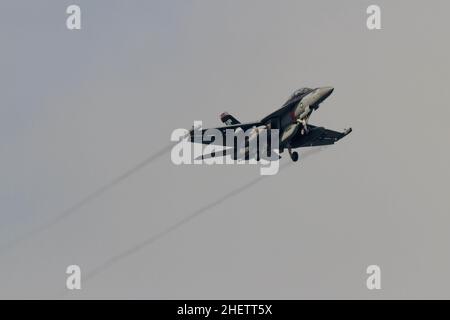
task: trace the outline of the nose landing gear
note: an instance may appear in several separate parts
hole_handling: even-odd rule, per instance
[[[309,131],[307,123],[307,118],[303,118],[305,119],[299,120],[301,119],[297,120],[297,123],[301,125],[301,134],[304,135],[308,133]]]

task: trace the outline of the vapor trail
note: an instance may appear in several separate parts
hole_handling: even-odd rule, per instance
[[[92,202],[106,192],[146,166],[167,152],[172,148],[173,144],[169,144],[157,152],[137,164],[123,173],[113,179],[108,183],[102,186],[83,198],[72,206],[61,212],[45,224],[37,227],[20,237],[2,246],[0,252],[3,252],[10,249],[40,233],[48,229],[69,217],[78,210]]]
[[[138,243],[126,250],[111,257],[102,264],[95,268],[84,276],[84,281],[91,279],[121,260],[125,259],[141,250],[147,246],[152,244],[167,235],[204,213],[208,210],[241,193],[253,186],[266,177],[261,175],[256,178],[236,189],[235,189],[216,200],[196,210],[176,223]],[[316,149],[310,149],[302,153],[301,160],[323,150],[323,148],[318,148]],[[292,165],[294,162],[289,162],[284,164],[280,167],[280,171]]]

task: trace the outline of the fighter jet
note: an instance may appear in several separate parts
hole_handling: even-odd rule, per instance
[[[321,127],[312,125],[308,123],[311,114],[318,109],[321,104],[331,95],[334,89],[333,87],[321,87],[313,89],[304,87],[295,91],[282,106],[259,121],[247,123],[241,123],[234,117],[226,112],[220,115],[220,119],[226,126],[215,128],[225,135],[228,130],[241,130],[245,131],[251,129],[252,131],[249,135],[249,139],[256,138],[261,129],[279,129],[279,148],[278,152],[280,156],[286,148],[293,162],[299,160],[299,153],[291,150],[293,149],[307,147],[330,145],[336,142],[349,134],[353,130],[349,128],[342,132],[338,132]],[[214,139],[203,139],[207,129],[202,129],[197,131],[193,128],[189,133],[191,142],[199,142],[198,135],[202,136],[201,142],[205,144],[214,143]],[[230,155],[235,159],[239,153],[235,146],[234,150],[229,149],[222,153],[213,153],[202,157],[209,157]],[[243,151],[248,154],[248,145]]]

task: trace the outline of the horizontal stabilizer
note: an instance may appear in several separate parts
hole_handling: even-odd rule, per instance
[[[197,157],[195,160],[206,159],[231,155],[234,160],[234,148],[227,148],[229,149],[225,149],[211,153]],[[272,155],[271,158],[277,158],[275,159],[271,159],[272,161],[277,159],[281,159],[281,156],[274,151],[272,151]]]
[[[229,148],[227,149],[226,149],[218,151],[204,155],[195,158],[195,160],[206,159],[217,157],[225,156],[233,154],[234,148]]]

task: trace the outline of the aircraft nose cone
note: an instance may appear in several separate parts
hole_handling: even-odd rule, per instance
[[[319,104],[323,102],[328,96],[330,96],[334,89],[333,87],[319,87],[321,88],[317,88],[315,93],[315,97],[314,101],[312,105],[315,110],[319,107]]]
[[[324,101],[325,99],[329,97],[334,90],[334,88],[332,87],[322,87],[318,89],[318,97],[317,102],[320,103]]]
[[[327,98],[334,90],[334,88],[332,87],[323,87],[322,89],[321,87],[322,94],[324,98]]]

